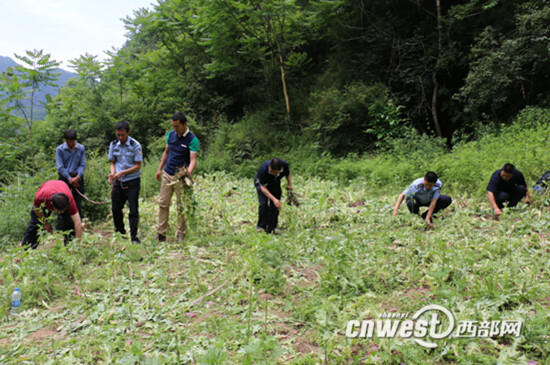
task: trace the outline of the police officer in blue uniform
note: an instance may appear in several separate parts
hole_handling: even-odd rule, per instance
[[[435,172],[428,171],[423,178],[419,178],[414,181],[409,186],[399,197],[394,208],[393,215],[397,216],[399,207],[405,198],[410,213],[419,214],[420,207],[425,206],[429,208],[420,216],[425,220],[427,228],[433,228],[433,221],[432,216],[442,210],[448,207],[452,202],[451,197],[441,194],[442,183]]]
[[[127,201],[129,205],[129,219],[131,239],[135,244],[140,242],[137,236],[139,216],[139,207],[138,203],[140,188],[140,183],[141,165],[143,158],[142,148],[139,142],[129,136],[130,132],[129,124],[125,121],[120,121],[115,126],[116,140],[110,143],[108,158],[111,162],[108,180],[110,184],[113,184],[112,198],[112,212],[116,232],[126,233],[123,221],[122,209]]]

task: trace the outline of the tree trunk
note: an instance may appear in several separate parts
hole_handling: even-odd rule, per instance
[[[437,79],[437,74],[439,70],[439,64],[442,53],[442,38],[441,15],[441,9],[440,0],[436,0],[437,16],[438,42],[438,54],[436,62],[432,76],[433,84],[433,88],[432,103],[431,107],[432,111],[432,116],[436,133],[438,137],[442,137],[442,133],[441,128],[439,122],[437,111],[437,97],[439,85]]]
[[[280,58],[281,78],[286,107],[287,115],[288,120],[290,121],[291,117],[291,113],[290,104],[286,83],[285,72],[283,60],[281,53],[279,56]]]
[[[32,132],[33,122],[34,100],[34,94],[35,92],[33,87],[31,94],[30,107],[30,120],[28,121],[27,122],[29,130],[29,137],[30,149],[32,165],[32,174],[33,176],[36,170],[36,165],[34,149],[33,144],[33,136]]]

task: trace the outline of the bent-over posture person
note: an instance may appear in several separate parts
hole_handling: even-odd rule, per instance
[[[448,196],[440,193],[442,187],[442,183],[435,172],[428,171],[423,178],[416,179],[399,197],[394,208],[393,215],[397,216],[399,207],[405,198],[408,209],[411,213],[418,214],[420,207],[427,206],[428,208],[421,216],[425,221],[428,228],[433,228],[433,215],[446,208],[452,203],[452,199]]]
[[[259,169],[254,179],[254,184],[257,191],[259,202],[259,217],[257,225],[258,232],[264,230],[267,234],[272,233],[277,226],[279,211],[282,206],[280,199],[282,194],[280,182],[284,175],[288,183],[287,190],[293,190],[290,171],[288,163],[282,159],[274,158],[263,163]]]
[[[495,171],[492,175],[486,189],[487,191],[488,199],[497,217],[501,215],[505,203],[509,207],[515,207],[524,196],[525,198],[525,203],[530,205],[530,198],[526,182],[524,176],[520,171],[516,169],[514,165],[510,163],[506,163],[501,169]]]
[[[22,246],[27,248],[29,246],[35,250],[38,246],[38,230],[41,225],[49,232],[54,231],[51,225],[45,218],[49,216],[52,211],[57,212],[62,219],[58,219],[57,230],[71,231],[71,234],[65,236],[65,245],[70,237],[75,236],[80,240],[82,236],[82,226],[80,216],[73,196],[68,186],[65,182],[58,180],[50,180],[41,185],[36,194],[30,214],[30,220],[22,242]]]

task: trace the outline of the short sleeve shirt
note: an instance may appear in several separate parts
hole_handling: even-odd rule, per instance
[[[509,181],[502,180],[501,174],[502,168],[493,173],[486,189],[488,191],[495,193],[501,191],[512,194],[517,186],[522,185],[527,186],[524,176],[519,170],[515,169],[513,175]]]
[[[71,216],[79,212],[78,210],[73,196],[68,185],[64,182],[60,180],[50,180],[41,185],[36,194],[34,200],[33,205],[37,208],[43,205],[47,209],[53,211],[54,207],[52,202],[52,198],[54,194],[61,193],[65,194],[69,198],[69,203],[68,212]]]
[[[198,152],[200,145],[197,137],[187,129],[187,131],[181,136],[177,134],[175,130],[170,131],[167,135],[166,139],[166,143],[168,147],[168,154],[166,164],[164,168],[164,171],[173,176],[180,168],[189,166],[190,162],[190,152]]]
[[[442,187],[442,183],[438,178],[432,189],[428,190],[425,187],[423,183],[424,181],[424,177],[417,179],[403,192],[407,198],[414,198],[422,204],[430,204],[432,199],[438,199],[440,196],[440,192]]]
[[[263,163],[259,169],[256,176],[254,180],[256,186],[261,185],[265,186],[269,189],[271,186],[280,185],[280,181],[282,177],[288,176],[290,173],[289,164],[285,161],[281,159],[282,165],[281,169],[276,176],[269,174],[269,167],[271,163],[271,159]]]
[[[115,162],[116,173],[125,170],[134,166],[136,162],[141,162],[143,159],[143,154],[141,144],[129,136],[125,143],[121,143],[120,141],[116,140],[111,143],[109,148],[108,159]],[[141,169],[121,177],[121,180],[124,182],[133,180],[139,177],[141,173]]]

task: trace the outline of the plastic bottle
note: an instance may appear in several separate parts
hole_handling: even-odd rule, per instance
[[[15,288],[14,292],[12,294],[12,301],[11,314],[14,315],[18,315],[20,311],[21,297],[21,293],[19,290],[19,288]]]

